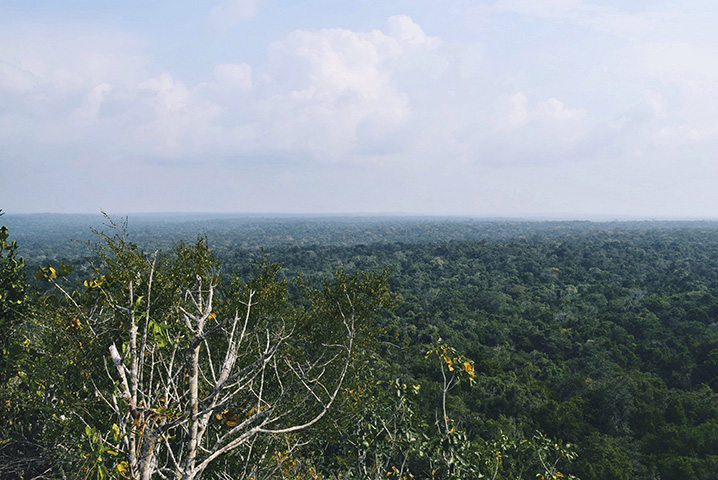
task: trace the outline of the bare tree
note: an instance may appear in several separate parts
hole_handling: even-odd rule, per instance
[[[238,281],[221,291],[214,261],[203,239],[189,247],[180,242],[171,258],[143,254],[121,237],[102,236],[105,246],[99,250],[109,272],[85,283],[100,300],[90,309],[72,301],[97,335],[110,338],[104,370],[114,385],[114,389],[95,388],[114,419],[110,431],[96,434],[114,463],[109,470],[128,478],[146,480],[153,478],[196,479],[218,464],[218,460],[231,452],[245,474],[258,471],[263,461],[279,464],[271,443],[281,444],[286,455],[302,443],[299,433],[317,423],[335,404],[351,366],[358,333],[387,297],[386,274],[348,277],[341,272],[321,289],[311,289],[301,305],[287,301],[286,285],[275,278],[279,268],[263,263],[249,282]]]
[[[170,339],[171,349],[159,349],[147,342],[150,319],[148,314],[139,322],[133,309],[127,309],[130,330],[129,341],[122,354],[114,343],[109,349],[120,388],[109,400],[121,421],[118,427],[122,441],[120,445],[127,457],[130,478],[149,480],[156,471],[160,477],[195,479],[219,456],[241,446],[250,446],[255,436],[285,434],[307,428],[324,416],[336,398],[349,366],[355,333],[354,316],[352,310],[342,315],[342,324],[345,330],[344,343],[324,344],[326,352],[311,359],[297,360],[282,354],[282,347],[293,335],[286,325],[252,328],[251,322],[256,292],[250,289],[244,302],[245,311],[227,319],[219,319],[213,312],[214,285],[203,286],[200,277],[196,291],[186,293],[194,307],[191,311],[179,305],[178,310],[190,334],[188,343],[178,338]],[[214,335],[225,337],[220,363],[211,348],[221,342],[209,342]],[[230,410],[239,398],[249,409],[243,413]],[[339,363],[339,374],[327,375],[328,370],[335,363]],[[135,304],[131,282],[128,290],[129,304]],[[181,442],[171,440],[172,436],[181,436]],[[218,428],[209,428],[214,419]]]

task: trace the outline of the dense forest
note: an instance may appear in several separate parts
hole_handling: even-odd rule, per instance
[[[291,389],[276,398],[277,425],[311,423],[306,429],[260,437],[203,471],[207,478],[555,478],[573,475],[583,479],[716,479],[718,470],[718,222],[543,222],[441,218],[396,218],[140,216],[118,226],[99,216],[5,216],[1,252],[3,349],[0,472],[8,478],[133,478],[120,447],[141,426],[132,422],[133,407],[116,406],[106,418],[96,392],[122,392],[122,382],[114,373],[107,347],[115,342],[128,353],[132,333],[121,312],[146,310],[158,358],[171,337],[195,347],[191,335],[157,319],[160,311],[187,311],[187,294],[166,307],[135,293],[129,307],[104,318],[99,314],[117,306],[128,282],[150,290],[155,266],[147,260],[157,248],[168,253],[166,263],[158,263],[156,281],[168,295],[201,278],[217,286],[216,315],[244,308],[232,299],[256,290],[267,297],[258,314],[263,319],[293,319],[292,336],[279,337],[286,365],[323,365],[339,355],[321,357],[322,345],[350,345],[334,335],[345,327],[331,323],[351,309],[364,323],[350,331],[352,362],[297,376],[297,385],[313,377],[337,386],[337,395],[322,383],[326,397],[311,389],[315,405]],[[236,407],[219,409],[214,426],[218,436],[244,419]],[[286,323],[275,323],[265,331],[280,331]],[[272,389],[286,389],[287,382],[277,380]],[[130,366],[131,354],[118,359]],[[169,439],[163,453],[175,447]]]

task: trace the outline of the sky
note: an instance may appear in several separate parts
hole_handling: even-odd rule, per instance
[[[713,0],[351,0],[123,0],[0,0],[0,208],[7,213],[192,212],[467,215],[481,217],[561,217],[718,218],[718,8]]]

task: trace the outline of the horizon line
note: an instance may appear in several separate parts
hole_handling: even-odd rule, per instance
[[[126,217],[138,216],[142,217],[213,216],[229,217],[304,218],[320,217],[329,218],[369,218],[373,217],[390,218],[435,218],[466,219],[492,221],[579,221],[600,222],[645,221],[682,221],[689,222],[704,221],[713,222],[718,221],[718,217],[700,216],[613,214],[562,214],[540,213],[508,214],[433,213],[395,212],[243,212],[199,211],[146,211],[124,212],[108,212],[101,210],[97,213],[79,212],[55,212],[45,211],[13,213],[0,210],[4,216],[98,216],[102,217],[105,213],[111,217],[115,216]]]

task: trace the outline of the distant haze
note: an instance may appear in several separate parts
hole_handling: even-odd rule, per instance
[[[321,1],[228,0],[204,2],[173,0],[108,2],[39,0],[30,2],[3,2],[0,18],[0,208],[9,213],[192,212],[417,214],[547,218],[718,218],[718,31],[714,1],[450,0]]]

